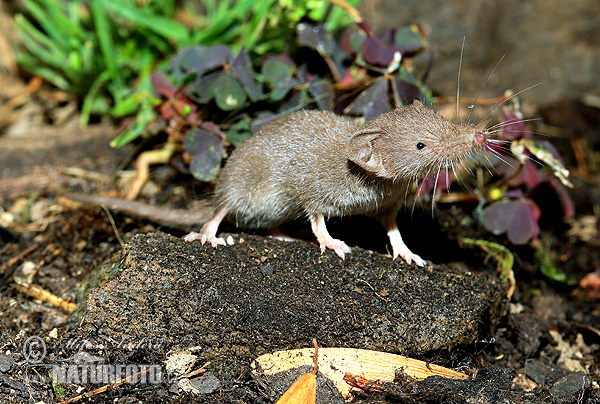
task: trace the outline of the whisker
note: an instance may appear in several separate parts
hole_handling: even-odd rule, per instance
[[[518,123],[523,123],[528,122],[539,121],[542,119],[540,118],[530,118],[526,119],[518,118],[514,118],[512,119],[506,120],[498,123],[487,128],[489,130],[493,130]]]
[[[408,183],[405,189],[404,202],[403,206],[406,206],[407,204],[409,188],[411,188],[410,187],[409,183],[413,181],[411,180],[406,183]],[[416,185],[418,186],[418,181],[416,181]]]
[[[468,193],[472,192],[471,191],[467,189],[466,184],[462,179],[462,178],[457,175],[456,168],[454,162],[452,162],[451,168],[458,183],[461,187],[464,192]],[[464,166],[464,164],[459,162],[459,164],[463,164],[463,168]]]
[[[455,178],[458,180],[459,176],[458,176],[455,168],[454,161],[452,165],[451,163],[451,167]]]
[[[551,137],[550,135],[543,133],[534,131],[530,131],[531,134],[537,135],[549,138]]]
[[[457,87],[456,106],[456,120],[459,121],[459,111],[460,89],[460,80],[462,64],[463,56],[465,41],[465,36],[463,36],[463,38],[460,55],[459,64],[457,83]]]
[[[466,122],[468,123],[469,122],[475,106],[483,90],[487,85],[488,84],[491,77],[495,72],[505,57],[505,55],[503,55],[497,63],[491,70],[488,74],[486,79],[484,83],[480,88],[477,93],[473,103],[473,108],[470,108],[469,114],[468,114]]]
[[[506,103],[513,98],[524,92],[536,87],[540,85],[542,83],[537,83],[522,90],[514,94],[507,98],[503,101],[498,104],[493,108],[486,113],[481,119],[480,122],[481,122],[493,111],[497,111],[499,107]]]
[[[484,158],[488,161],[489,165],[488,167],[488,164],[483,164],[490,174],[490,175],[494,176],[494,174],[490,169],[490,168],[493,169],[497,176],[498,175],[500,174],[496,167],[495,168],[492,162],[487,155],[484,155]]]
[[[520,123],[523,123],[537,121],[541,120],[541,118],[520,119],[519,117],[519,119],[515,119],[509,120],[504,121],[487,128],[488,131],[492,131],[497,132],[497,131],[509,126]],[[520,130],[523,131],[525,130]]]
[[[417,190],[417,196],[415,196],[411,210],[411,219],[412,219],[417,201],[419,195],[421,190],[421,188],[425,182],[424,180],[421,184],[420,186],[419,184],[419,180],[417,179],[414,181],[416,182]]]
[[[432,219],[434,216],[434,205],[437,187],[438,182],[440,173],[440,172],[439,168],[438,170],[434,184],[434,185],[432,196],[431,207],[432,215]]]
[[[538,164],[539,166],[543,166],[545,165],[534,156],[532,155],[526,155],[525,157],[529,160],[533,162]]]
[[[489,152],[501,161],[503,162],[512,168],[516,168],[515,167],[500,155],[500,154],[493,150],[490,150]]]

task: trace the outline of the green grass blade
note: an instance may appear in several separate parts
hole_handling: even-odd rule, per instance
[[[29,49],[33,54],[37,55],[47,63],[59,66],[63,64],[67,56],[62,49],[41,32],[28,20],[22,15],[17,15],[15,18],[15,23],[20,33],[20,36],[24,39],[22,42],[25,47]]]
[[[47,18],[57,27],[57,31],[60,35],[55,39],[63,39],[71,44],[83,42],[91,38],[90,32],[86,30],[82,23],[81,17],[83,4],[82,0],[71,1],[67,2],[54,0],[44,0],[48,13]]]
[[[99,75],[97,79],[93,82],[89,89],[83,102],[81,110],[80,123],[82,127],[86,126],[89,121],[90,116],[92,112],[92,109],[99,93],[101,88],[111,79],[111,75],[107,70]]]
[[[26,54],[18,54],[17,57],[18,62],[23,66],[27,65],[30,66],[27,70],[31,73],[42,78],[57,87],[63,90],[68,92],[72,90],[72,86],[63,76],[63,75],[52,69],[48,67],[39,65],[38,60]]]
[[[110,79],[118,83],[122,83],[123,81],[119,70],[115,62],[115,57],[113,53],[112,28],[107,19],[107,16],[101,0],[90,0],[90,8],[94,22],[96,34],[98,39],[99,46],[102,53],[108,76],[109,75]]]
[[[65,31],[65,24],[70,24],[67,18],[60,18],[64,16],[64,11],[58,8],[56,3],[53,8],[53,0],[46,0],[38,2],[28,0],[24,3],[31,14],[34,20],[38,23],[45,33],[46,36],[58,46],[63,48],[71,46],[72,36],[68,31]],[[46,5],[46,10],[41,7],[36,3],[42,3]]]
[[[156,33],[179,43],[188,43],[190,36],[188,30],[184,25],[167,18],[155,15],[150,15],[141,8],[137,8],[112,0],[103,0],[104,5],[123,18],[134,24],[151,30]]]

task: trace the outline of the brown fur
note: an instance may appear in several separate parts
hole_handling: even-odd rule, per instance
[[[301,111],[282,118],[266,126],[233,152],[217,180],[215,203],[216,211],[224,207],[228,209],[230,218],[240,227],[273,227],[295,218],[318,214],[326,216],[341,216],[353,214],[379,216],[396,212],[404,198],[405,191],[410,182],[461,162],[482,146],[474,146],[473,138],[477,132],[474,127],[452,123],[416,101],[415,105],[394,110],[362,125],[354,123],[350,118],[339,116],[329,112]],[[420,142],[426,146],[419,150],[416,145]]]

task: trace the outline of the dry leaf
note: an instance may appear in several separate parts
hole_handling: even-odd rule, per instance
[[[561,182],[565,186],[569,188],[573,188],[573,184],[568,179],[570,173],[559,160],[555,157],[547,150],[542,147],[539,147],[533,140],[525,139],[519,139],[521,140],[511,142],[511,151],[516,158],[523,164],[529,157],[525,153],[525,148],[539,160],[549,166],[552,170],[554,174]]]
[[[314,368],[313,372],[302,375],[279,399],[276,404],[316,404],[316,376],[318,369],[318,359],[319,349],[315,338],[313,341],[314,347],[314,354],[313,358],[314,364]]]
[[[276,404],[315,404],[316,400],[316,374],[312,373],[308,373],[301,376],[281,397]]]

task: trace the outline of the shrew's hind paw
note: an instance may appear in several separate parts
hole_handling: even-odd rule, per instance
[[[351,252],[351,248],[344,242],[338,239],[329,238],[320,243],[321,250],[322,254],[326,248],[333,250],[340,258],[345,259],[345,254]]]
[[[219,245],[223,245],[223,246],[227,245],[224,239],[220,237],[217,237],[213,235],[209,235],[202,233],[192,232],[183,237],[186,242],[191,242],[199,240],[203,246],[208,241],[211,245],[211,246],[215,248]]]

